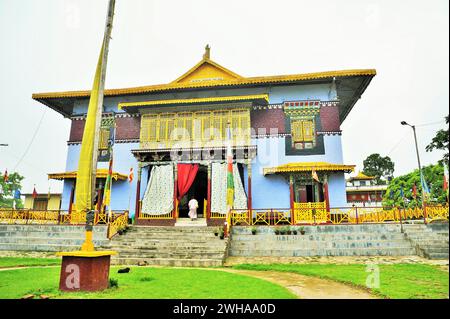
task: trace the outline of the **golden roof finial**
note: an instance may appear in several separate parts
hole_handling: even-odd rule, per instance
[[[210,47],[208,43],[205,48],[205,52],[203,56],[203,59],[207,60],[210,59]]]

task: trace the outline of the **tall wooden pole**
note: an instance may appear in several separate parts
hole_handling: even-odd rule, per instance
[[[96,182],[96,174],[97,168],[98,154],[99,134],[103,109],[104,90],[106,73],[107,61],[109,46],[111,35],[113,23],[115,0],[109,0],[108,10],[107,14],[104,37],[103,42],[103,49],[102,66],[99,86],[98,97],[98,104],[96,118],[94,140],[92,177],[91,179],[92,183],[91,209],[94,209],[94,201],[96,189],[95,190]]]

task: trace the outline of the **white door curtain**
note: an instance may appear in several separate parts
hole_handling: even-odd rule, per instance
[[[211,212],[225,214],[227,213],[226,197],[227,181],[227,163],[212,163],[212,167],[211,188]],[[241,180],[238,169],[237,164],[233,164],[234,197],[234,202],[233,209],[247,209],[247,196],[245,192],[244,187]]]
[[[167,165],[153,166],[151,170],[150,180],[147,185],[142,204],[142,214],[158,215],[169,214],[173,209],[174,183],[174,173],[173,164]]]

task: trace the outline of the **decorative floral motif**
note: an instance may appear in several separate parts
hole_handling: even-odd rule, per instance
[[[173,165],[169,165],[153,166],[151,172],[150,179],[145,192],[142,204],[142,214],[161,215],[166,214],[171,212],[173,208],[174,184],[174,174]]]

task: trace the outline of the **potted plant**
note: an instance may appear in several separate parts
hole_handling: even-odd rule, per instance
[[[285,235],[286,233],[286,229],[287,228],[283,227],[280,229],[280,233],[281,235]]]
[[[292,231],[293,235],[297,235],[297,230],[295,229],[293,230]]]
[[[277,227],[274,231],[275,235],[279,235],[280,233],[280,231]]]
[[[286,230],[287,234],[287,235],[291,235],[292,233],[291,229],[288,227],[287,228],[287,232]]]
[[[305,230],[303,226],[301,227],[300,227],[299,231],[301,235],[304,235],[305,234]]]
[[[257,229],[256,227],[252,227],[251,230],[252,235],[256,235]]]
[[[219,235],[220,239],[224,239],[224,231],[222,227],[219,232]]]

